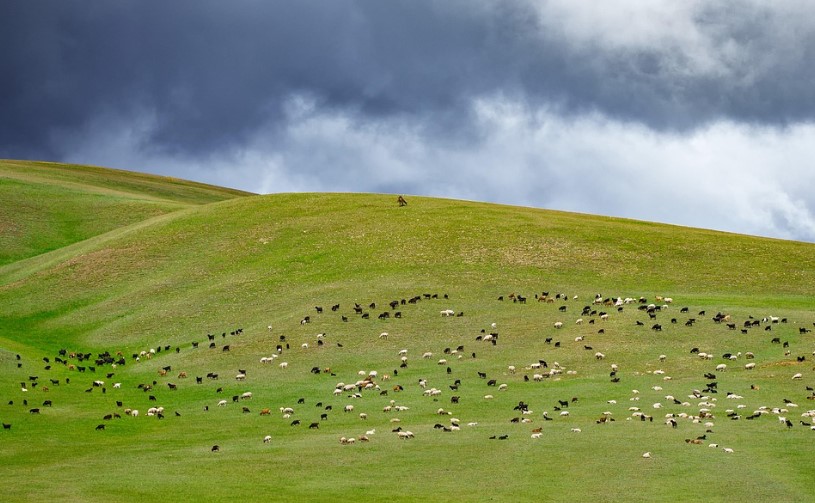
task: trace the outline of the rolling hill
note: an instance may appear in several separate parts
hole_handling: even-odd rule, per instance
[[[111,169],[41,162],[0,160],[0,261],[0,266],[72,244],[135,222],[194,206],[247,195],[243,192],[157,176]]]
[[[269,497],[278,500],[574,500],[633,501],[698,499],[700,486],[714,502],[764,496],[783,501],[803,501],[812,493],[815,472],[808,461],[815,432],[803,425],[811,394],[815,279],[815,246],[808,244],[564,212],[419,197],[400,208],[391,194],[282,194],[259,196],[177,180],[112,170],[4,160],[0,164],[0,226],[0,399],[0,420],[9,425],[0,454],[9,500],[75,499],[85,501],[142,500],[163,492],[178,500]],[[377,389],[334,391],[337,384],[362,381],[374,370]],[[338,440],[373,430],[369,441],[342,446]],[[153,406],[164,406],[164,419],[143,416]],[[450,417],[439,408],[461,419],[461,431],[450,431]],[[631,304],[593,303],[599,299],[632,298]],[[416,434],[405,441],[390,430],[400,427]],[[537,380],[542,360],[556,372]],[[680,418],[677,429],[665,425],[666,413]],[[293,407],[296,413],[282,420],[280,407]],[[395,404],[408,407],[399,414],[382,410]],[[426,396],[420,378],[440,393]],[[704,435],[704,447],[685,443]],[[483,339],[491,332],[500,334],[494,344]],[[542,439],[530,439],[534,428],[541,428]],[[513,409],[526,402],[533,414]],[[232,401],[249,390],[253,399]],[[716,357],[703,360],[692,348]],[[746,370],[748,351],[756,369]],[[699,421],[701,408],[714,411]],[[45,476],[30,481],[32,469]],[[459,316],[439,316],[447,308]],[[137,419],[124,410],[140,409]]]

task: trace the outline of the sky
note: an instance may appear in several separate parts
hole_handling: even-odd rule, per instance
[[[118,1],[0,1],[0,157],[90,164],[173,176],[260,193],[334,191],[436,196],[631,218],[815,243],[815,4],[808,1],[542,0],[344,1],[164,0]]]

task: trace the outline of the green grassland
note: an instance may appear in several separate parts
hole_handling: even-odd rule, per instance
[[[0,160],[0,266],[72,244],[126,225],[196,205],[205,204],[247,194],[238,191],[159,176],[101,168],[40,162]]]
[[[2,161],[0,190],[20,198],[0,205],[2,225],[17,229],[16,237],[0,244],[0,420],[12,426],[2,432],[0,481],[7,501],[137,501],[164,497],[173,500],[384,501],[728,501],[762,498],[806,502],[815,494],[814,431],[799,423],[812,403],[814,335],[799,330],[814,328],[815,252],[813,245],[627,220],[525,208],[417,197],[401,208],[390,194],[287,194],[256,196],[183,182],[108,170]],[[673,302],[652,320],[634,303],[617,307],[591,304],[597,292],[604,297],[673,297]],[[97,365],[68,358],[65,365],[53,361],[60,351],[121,354],[125,365]],[[698,415],[703,401],[713,403],[713,427],[681,417],[675,430],[665,424],[666,413]],[[338,382],[354,384],[375,369],[379,389],[333,393]],[[543,359],[563,372],[535,383],[531,365]],[[717,373],[718,393],[690,394],[707,386],[706,372]],[[370,441],[341,446],[340,437],[358,437],[373,429]],[[737,330],[711,320],[717,312],[729,314]],[[460,431],[445,432],[433,425],[449,426],[451,416],[461,420]],[[788,410],[745,419],[761,406]],[[566,294],[552,303],[535,301],[544,292]],[[163,420],[145,415],[151,406],[165,407]],[[391,431],[399,426],[416,436],[405,441]],[[499,334],[497,345],[478,339],[493,330]],[[419,379],[442,393],[425,397]],[[745,370],[747,351],[755,354],[756,369]],[[629,408],[638,407],[654,421],[640,421]],[[695,347],[716,357],[705,361],[689,351]],[[259,361],[275,354],[278,343],[285,348],[270,365]],[[153,348],[162,350],[138,361],[131,356]],[[610,381],[611,363],[619,365],[619,382]],[[371,316],[366,320],[352,310],[356,302]],[[529,297],[526,303],[511,302],[511,292]],[[787,319],[784,323],[760,322],[766,315]],[[559,401],[568,401],[569,416],[560,416]],[[604,412],[611,412],[614,422],[596,424]],[[383,412],[392,401],[408,410]],[[281,406],[296,409],[290,418],[282,418]],[[740,330],[751,315],[760,325]],[[526,401],[532,415],[512,409]],[[703,446],[684,442],[706,434]],[[720,357],[726,352],[743,355],[732,361]],[[400,350],[407,350],[407,366],[401,367]],[[246,370],[245,382],[234,379],[239,369]],[[252,400],[231,400],[249,390]],[[139,417],[126,416],[124,409],[139,409]],[[794,425],[788,429],[777,417],[788,417]],[[446,308],[463,316],[441,317]],[[137,387],[156,382],[151,392]],[[598,313],[582,315],[588,304]]]

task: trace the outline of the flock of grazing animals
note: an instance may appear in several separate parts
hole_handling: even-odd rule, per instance
[[[587,373],[586,369],[563,365],[554,360],[560,348],[572,347],[589,351],[597,365],[606,365],[610,382],[619,390],[602,404],[609,409],[590,421],[601,426],[620,420],[654,423],[656,411],[663,411],[657,423],[675,429],[685,425],[702,425],[704,434],[684,440],[690,445],[702,445],[723,421],[753,420],[774,415],[786,429],[796,426],[787,416],[805,408],[784,396],[775,403],[758,406],[749,412],[743,395],[732,392],[717,394],[722,375],[733,371],[728,363],[754,359],[756,354],[779,351],[773,347],[780,344],[784,357],[792,357],[793,346],[779,337],[744,340],[743,347],[715,356],[711,349],[691,348],[686,357],[714,361],[697,386],[665,395],[649,407],[639,405],[643,395],[634,388],[627,396],[632,405],[623,411],[618,402],[622,397],[625,375],[649,375],[653,383],[650,390],[659,394],[673,379],[663,370],[631,370],[626,374],[618,363],[603,363],[616,357],[613,345],[597,351],[592,344],[601,344],[611,321],[629,307],[638,313],[632,330],[642,330],[648,323],[653,332],[663,332],[663,325],[692,328],[706,318],[705,310],[691,316],[689,308],[672,308],[673,299],[658,297],[651,303],[645,298],[597,296],[581,309],[579,297],[545,292],[531,296],[537,303],[558,305],[550,332],[543,329],[541,357],[527,362],[502,362],[503,372],[482,370],[465,374],[455,368],[463,361],[490,364],[501,358],[499,343],[503,343],[495,322],[483,328],[471,340],[471,344],[496,346],[487,360],[478,359],[476,351],[464,350],[470,343],[435,349],[433,341],[423,341],[424,349],[401,348],[384,369],[361,370],[325,390],[325,399],[312,405],[301,398],[296,407],[286,404],[276,407],[261,405],[260,416],[272,416],[271,409],[278,409],[281,418],[296,428],[311,413],[308,430],[319,430],[333,411],[331,400],[348,401],[337,408],[367,424],[378,408],[388,418],[387,426],[399,441],[416,439],[417,435],[402,426],[403,420],[419,431],[430,427],[399,398],[408,394],[424,397],[430,402],[447,401],[452,409],[438,408],[432,429],[452,433],[461,431],[461,423],[476,431],[483,418],[458,419],[456,410],[463,400],[472,400],[486,390],[505,392],[511,387],[522,387],[529,396],[506,411],[506,429],[486,438],[509,441],[521,425],[531,425],[526,433],[533,441],[558,427],[541,425],[564,423],[563,430],[578,434],[585,428],[586,418],[570,412],[581,407],[579,397],[566,397],[544,404],[540,382],[555,382]],[[252,391],[244,391],[223,399],[220,376],[231,371],[219,369],[189,381],[187,369],[177,372],[159,363],[163,354],[181,353],[181,346],[164,345],[131,354],[128,359],[122,352],[82,353],[61,349],[57,355],[41,358],[51,386],[39,386],[41,392],[89,383],[86,393],[108,393],[108,381],[131,366],[156,365],[156,379],[125,390],[118,381],[111,385],[111,411],[105,411],[95,429],[103,432],[113,419],[141,417],[134,404],[144,406],[157,401],[159,393],[175,393],[187,386],[215,386],[213,405],[226,409],[239,402],[241,414],[251,414]],[[235,370],[234,382],[246,386],[258,383],[253,374],[274,372],[267,366],[288,354],[287,361],[278,362],[279,371],[305,372],[304,361],[320,348],[344,346],[321,332],[306,342],[300,342],[313,322],[328,312],[318,305],[313,312],[299,320],[299,329],[287,327],[293,335],[280,335],[272,352],[258,356],[259,368]],[[779,317],[748,318],[739,323],[727,314],[718,313],[706,321],[730,330],[770,332],[790,322]],[[379,320],[408,318],[402,313],[423,301],[449,302],[449,295],[427,294],[387,302],[376,316]],[[329,308],[345,324],[355,318],[369,320],[378,303],[372,302],[366,306],[355,303],[346,314],[337,303]],[[38,375],[30,375],[19,383],[25,398],[8,399],[9,407],[21,402],[27,408],[41,380]],[[244,351],[240,339],[243,328],[221,333],[221,340],[233,339],[220,347],[220,353]],[[365,434],[346,433],[338,439],[343,446],[373,441],[377,428],[365,428]],[[570,326],[589,326],[600,327],[588,341],[585,329],[574,339],[575,347],[564,336]],[[498,297],[498,302],[528,304],[529,296],[513,294]],[[309,371],[312,375],[336,377],[337,372],[318,364]],[[800,413],[800,425],[813,429],[814,409]],[[465,313],[445,307],[437,311],[441,318],[462,318]],[[157,405],[147,408],[146,416],[164,420],[165,408]],[[444,355],[431,366],[415,364],[410,355],[420,355],[419,360],[434,360],[434,350]],[[419,365],[426,376],[410,382],[401,380]],[[49,398],[30,410],[32,416],[53,405]],[[815,400],[815,391],[807,385],[800,399]],[[35,366],[16,356],[18,370]],[[209,349],[218,349],[216,336],[208,334]],[[387,331],[378,335],[381,344],[391,344]],[[669,356],[662,354],[654,357],[655,364],[665,364]],[[804,337],[812,330],[799,324],[798,335]],[[742,365],[746,372],[757,368],[755,360]],[[795,363],[805,364],[808,354],[797,354]],[[794,372],[788,378],[796,380],[804,379],[804,372]],[[572,322],[566,319],[571,310],[581,314]],[[83,374],[104,375],[106,380],[100,378],[82,379]],[[200,351],[200,341],[182,349]],[[495,400],[495,393],[485,393],[482,400]],[[558,392],[556,384],[545,388],[546,393]],[[261,438],[263,443],[274,442],[270,434]],[[302,412],[308,404],[319,412]],[[478,389],[478,395],[462,393],[466,390]],[[222,448],[217,443],[210,448],[217,453]],[[723,452],[734,453],[733,447],[724,447]],[[10,431],[12,424],[3,422],[3,428]],[[180,418],[182,411],[176,410],[173,417]],[[286,338],[298,338],[296,345]],[[651,450],[642,457],[651,458]]]

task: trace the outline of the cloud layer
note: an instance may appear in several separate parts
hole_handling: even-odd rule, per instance
[[[572,0],[489,2],[406,2],[134,2],[102,2],[89,9],[71,1],[4,3],[0,8],[0,63],[10,77],[0,82],[0,157],[61,160],[149,171],[263,192],[336,190],[436,195],[620,216],[815,242],[815,198],[805,188],[815,186],[807,164],[815,149],[815,95],[809,83],[815,80],[815,9],[806,2],[585,2]]]

